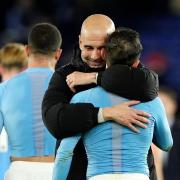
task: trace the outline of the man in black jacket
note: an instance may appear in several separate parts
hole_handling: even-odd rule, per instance
[[[88,103],[69,104],[71,97],[76,93],[90,88],[96,86],[96,73],[105,69],[105,63],[102,57],[102,51],[104,48],[106,37],[115,30],[113,21],[108,16],[97,14],[89,16],[84,22],[81,29],[81,33],[79,37],[80,55],[77,51],[72,63],[56,70],[51,80],[47,91],[44,97],[42,107],[44,123],[53,136],[57,138],[60,144],[60,139],[70,136],[80,132],[85,132],[100,123],[110,119],[128,127],[135,131],[137,131],[136,125],[145,128],[144,123],[147,123],[148,114],[144,112],[131,109],[129,106],[139,103],[137,101],[131,101],[112,107],[100,109]],[[110,70],[98,74],[97,83],[106,88],[106,84],[112,84],[112,93],[117,80],[122,82],[122,89],[119,88],[118,94],[122,96],[128,94],[127,98],[136,99],[143,101],[151,100],[157,96],[157,78],[150,70],[143,68],[138,68],[135,71],[123,66],[119,76],[111,82],[108,78],[113,76],[108,76],[111,72],[111,68]],[[71,167],[68,178],[70,180],[86,180],[86,175],[87,160],[82,141],[80,141],[75,148]],[[128,88],[133,88],[133,91],[132,91]]]

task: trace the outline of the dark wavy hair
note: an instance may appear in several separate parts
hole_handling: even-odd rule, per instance
[[[139,59],[142,49],[142,45],[140,41],[139,33],[134,30],[130,29],[131,28],[119,27],[121,28],[117,28],[113,33],[108,36],[105,47],[107,52],[106,60],[108,64],[108,65],[121,64],[131,66],[138,57]]]

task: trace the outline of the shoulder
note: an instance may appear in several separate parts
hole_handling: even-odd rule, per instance
[[[0,97],[1,97],[5,90],[7,83],[7,81],[0,83]]]
[[[91,88],[87,90],[83,91],[82,91],[78,93],[73,96],[72,101],[76,101],[82,99],[84,100],[82,101],[90,101],[91,98],[89,97],[93,97],[91,96],[98,94],[102,94],[104,92],[103,88],[102,88],[98,86],[98,87]]]
[[[73,72],[78,70],[78,67],[74,65],[69,63],[70,64],[67,64],[61,67],[56,69],[55,72],[55,73],[60,75],[67,76],[67,75],[72,73]]]
[[[157,109],[157,106],[159,108],[163,108],[164,107],[162,102],[160,98],[158,97],[156,97],[156,98],[150,101],[145,102],[142,104],[148,105],[150,108]]]
[[[155,118],[164,117],[166,115],[165,108],[160,98],[158,97],[157,97],[151,101],[145,103],[147,103],[149,107],[149,108],[154,115],[155,116],[157,117]]]
[[[0,83],[0,102],[2,102],[5,97],[5,95],[7,91],[7,87],[8,87],[9,80],[5,81],[4,82]],[[1,104],[1,103],[0,104]]]
[[[161,97],[157,97],[151,101],[148,102],[153,105],[163,106],[163,104],[160,98]]]
[[[0,89],[9,90],[10,93],[12,90],[13,89],[18,89],[20,84],[21,84],[21,85],[26,83],[27,81],[27,79],[28,75],[27,77],[26,71],[22,71],[24,72],[21,72],[17,74],[8,80],[1,83],[0,85]]]
[[[72,64],[68,64],[66,65],[65,65],[56,69],[53,74],[51,79],[50,83],[57,81],[57,84],[59,84],[59,81],[65,81],[66,77],[70,74],[75,71],[75,69],[73,65]]]
[[[27,73],[25,72],[28,70],[25,70],[17,74],[8,80],[7,79],[7,84],[11,84],[11,83],[19,80],[25,77],[27,77]]]

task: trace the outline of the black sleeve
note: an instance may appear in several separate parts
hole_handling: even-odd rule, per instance
[[[107,69],[102,73],[98,74],[98,78],[97,80],[98,84],[108,91],[116,94],[129,99],[144,101],[148,101],[153,100],[156,96],[157,98],[159,87],[158,76],[156,73],[149,69],[144,67],[136,68],[131,68],[125,65],[113,65],[113,66]]]
[[[150,180],[157,180],[157,176],[156,169],[154,161],[154,158],[151,147],[150,148],[148,152],[147,161],[149,170],[149,174]]]
[[[68,87],[66,83],[66,76],[63,75],[58,72],[55,72],[52,77],[50,81],[49,86],[44,96],[42,104],[42,112],[43,120],[45,125],[53,136],[58,139],[60,139],[66,137],[71,136],[77,133],[84,132],[95,126],[97,124],[97,120],[98,108],[95,108],[92,104],[88,103],[69,104],[69,102],[73,94]]]

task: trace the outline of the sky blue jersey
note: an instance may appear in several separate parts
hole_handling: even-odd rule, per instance
[[[148,151],[152,142],[153,135],[157,146],[163,150],[169,150],[172,146],[173,142],[172,137],[166,116],[164,107],[159,97],[158,97],[153,100],[133,106],[133,108],[145,111],[151,115],[147,129],[140,129],[140,133],[136,133],[128,128],[118,124],[113,121],[109,121],[98,125],[83,135],[82,135],[84,143],[88,158],[87,178],[97,175],[101,174],[114,173],[140,173],[144,174],[149,175],[149,172],[147,162],[147,157]],[[75,95],[70,103],[86,102],[91,103],[97,107],[107,107],[112,106],[128,100],[121,97],[107,92],[100,87],[96,87],[83,92],[81,92]]]
[[[53,73],[49,68],[28,68],[28,69],[20,73],[11,79],[0,84],[0,133],[4,125],[7,132],[9,141],[11,156],[20,157],[35,156],[54,155],[55,140],[50,134],[43,124],[41,112],[41,105],[44,94]]]
[[[127,173],[141,173],[149,176],[149,171],[147,163],[147,159],[148,151],[152,142],[153,137],[157,146],[163,150],[168,151],[172,146],[173,142],[171,133],[166,116],[165,110],[163,105],[159,97],[158,97],[153,100],[133,106],[133,108],[145,111],[152,115],[149,119],[149,123],[147,128],[145,129],[140,128],[140,133],[136,133],[124,126],[118,124],[113,121],[109,121],[102,123],[83,134],[78,134],[74,136],[63,139],[57,151],[53,173],[53,180],[66,180],[67,178],[72,159],[73,152],[76,145],[82,136],[85,147],[88,159],[87,178],[102,174]],[[96,107],[108,107],[124,102],[128,101],[128,99],[123,98],[105,91],[105,90],[100,87],[96,87],[79,93],[72,97],[71,103],[92,103]]]

